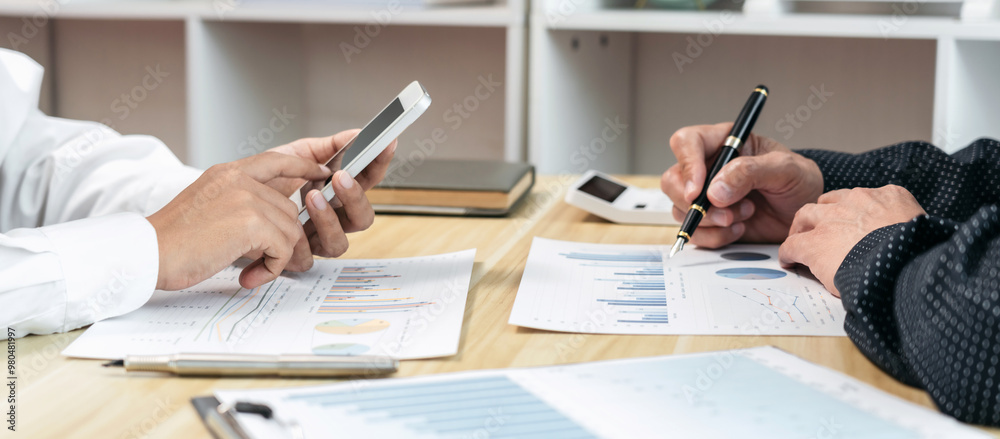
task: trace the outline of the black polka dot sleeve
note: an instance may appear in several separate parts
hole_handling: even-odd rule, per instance
[[[853,187],[879,187],[888,184],[902,185],[913,193],[929,215],[874,231],[853,248],[840,266],[834,280],[848,315],[844,326],[850,338],[871,361],[902,382],[925,389],[943,412],[966,422],[1000,427],[1000,218],[997,179],[1000,173],[1000,143],[982,138],[950,157],[927,143],[905,143],[858,155],[812,151],[802,151],[821,166],[828,190]]]
[[[1000,183],[1000,142],[984,138],[951,155],[926,142],[906,142],[859,154],[851,154],[817,150],[805,150],[797,152],[817,162],[824,177],[824,192],[840,189],[861,187],[876,188],[891,184],[902,186],[910,191],[928,214],[953,219],[964,220],[984,204],[1000,201]]]

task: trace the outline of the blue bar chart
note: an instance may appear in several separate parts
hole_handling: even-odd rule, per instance
[[[616,360],[552,366],[449,373],[403,378],[352,381],[338,384],[272,389],[216,390],[216,397],[222,402],[249,401],[267,404],[281,423],[265,423],[257,413],[238,418],[254,437],[283,437],[292,424],[300,437],[316,439],[371,438],[457,439],[472,438],[496,439],[677,438],[716,439],[744,438],[979,439],[989,436],[939,413],[882,392],[838,372],[815,365],[771,346],[749,349]]]
[[[639,323],[648,324],[669,323],[669,316],[666,310],[667,302],[661,252],[652,251],[637,251],[633,252],[595,253],[572,252],[559,254],[570,261],[577,261],[581,267],[586,267],[595,274],[595,282],[604,283],[613,287],[616,294],[611,297],[595,299],[599,303],[616,308],[618,316],[616,320],[620,323]]]
[[[597,437],[538,397],[507,377],[497,376],[457,379],[444,382],[416,383],[340,390],[289,396],[288,401],[300,401],[321,411],[333,411],[370,422],[398,426],[401,430],[433,437],[448,438],[476,437],[478,432],[489,433],[489,438],[563,439],[590,438]]]
[[[667,245],[622,245],[581,243],[534,238],[509,322],[516,325],[556,331],[625,334],[729,334],[824,335],[843,336],[844,311],[838,300],[808,274],[782,268],[778,262],[776,245],[735,245],[719,250],[691,248],[675,259],[666,259]]]

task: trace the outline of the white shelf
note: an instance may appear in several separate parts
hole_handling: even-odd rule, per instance
[[[1000,22],[999,18],[863,15],[774,12],[759,8],[747,13],[739,11],[677,11],[618,9],[607,6],[615,0],[534,0],[530,17],[529,156],[541,173],[578,173],[591,168],[613,173],[660,173],[676,161],[669,149],[669,137],[682,126],[730,121],[750,88],[761,82],[771,87],[772,96],[754,131],[796,148],[817,148],[859,152],[906,140],[927,140],[952,153],[980,136],[1000,138],[995,102],[1000,98],[1000,86],[993,81],[1000,58]],[[608,130],[612,119],[628,127],[613,136]],[[993,6],[995,0],[978,0]]]
[[[394,25],[416,25],[490,27],[504,27],[510,25],[524,25],[524,15],[515,14],[505,5],[483,5],[481,6],[456,6],[415,9],[405,9],[392,15],[390,23]],[[380,11],[378,7],[364,8],[327,8],[303,6],[283,6],[256,5],[252,6],[242,6],[221,15],[215,12],[202,16],[207,20],[217,19],[222,20],[318,23],[364,23],[374,21],[373,11]]]
[[[38,14],[43,14],[51,18],[107,19],[126,20],[183,20],[189,17],[199,16],[211,11],[211,4],[203,1],[174,1],[168,2],[158,1],[154,2],[140,1],[78,2],[67,2],[24,0],[8,0],[0,3],[0,15],[32,17]],[[50,9],[53,5],[57,5],[55,9]]]
[[[401,136],[397,157],[411,159],[442,158],[523,160],[525,154],[526,42],[526,4],[521,0],[498,0],[497,4],[394,9],[384,5],[345,7],[285,3],[263,4],[208,0],[154,1],[104,1],[0,0],[0,27],[24,38],[0,40],[0,46],[19,49],[50,69],[40,105],[56,116],[103,121],[124,133],[160,136],[185,162],[203,168],[221,162],[234,160],[301,137],[323,136],[365,124],[398,89],[417,79],[429,89],[435,102],[426,114]],[[143,89],[144,74],[161,70],[169,73],[161,87]],[[128,93],[141,97],[122,107]]]
[[[42,12],[53,18],[128,20],[175,20],[198,19],[208,21],[246,21],[269,22],[320,23],[342,24],[375,22],[374,12],[388,11],[385,6],[361,7],[327,7],[311,5],[271,5],[267,4],[240,5],[231,9],[218,8],[208,1],[144,2],[128,2],[124,1],[73,3],[62,5],[51,14],[33,0],[12,0],[0,4],[0,15],[30,17]],[[405,8],[392,14],[389,23],[395,25],[490,27],[522,26],[525,20],[523,13],[519,13],[505,4],[486,5],[447,6],[423,8]]]
[[[894,24],[891,17],[879,16],[818,14],[789,14],[770,16],[747,16],[735,11],[717,12],[690,12],[639,10],[602,10],[568,15],[546,23],[548,29],[562,30],[620,31],[627,32],[716,33],[707,26],[719,29],[718,34],[831,37],[934,39],[943,36],[950,36],[973,39],[1000,40],[1000,22],[963,22],[953,18],[909,16],[901,25]]]

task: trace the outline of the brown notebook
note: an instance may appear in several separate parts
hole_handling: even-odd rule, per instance
[[[484,215],[491,216],[504,215],[532,188],[534,181],[534,167],[528,164],[496,161],[452,160],[426,160],[419,163],[400,161],[392,163],[386,176],[376,187],[368,191],[367,196],[377,213],[415,213],[453,215]]]

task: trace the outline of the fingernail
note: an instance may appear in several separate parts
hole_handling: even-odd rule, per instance
[[[315,191],[310,197],[312,203],[314,207],[319,211],[324,211],[328,206],[327,202],[319,191]]]
[[[388,149],[389,153],[392,154],[395,152],[398,145],[398,142],[393,142]]]
[[[726,220],[726,217],[723,211],[719,210],[715,210],[710,214],[711,216],[711,220],[716,224],[724,224]]]
[[[736,223],[731,226],[731,228],[732,232],[736,235],[742,235],[745,229],[745,225],[742,223]]]
[[[712,183],[709,190],[712,197],[718,201],[725,202],[729,201],[732,197],[733,191],[726,183],[720,181]]]
[[[321,163],[320,168],[324,173],[328,174],[332,173],[331,169],[325,165],[322,165]]]
[[[747,218],[752,215],[755,207],[753,203],[749,200],[745,200],[745,201],[741,203],[740,210],[742,218]]]
[[[685,197],[689,198],[693,198],[696,194],[695,193],[696,189],[695,188],[695,184],[690,181],[686,183],[685,190]]]
[[[343,203],[339,200],[339,198],[335,196],[330,202],[330,203],[335,209],[343,207]]]
[[[350,189],[354,185],[354,181],[347,172],[341,172],[339,178],[342,186],[346,189]]]

